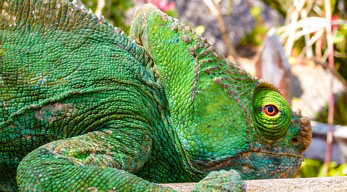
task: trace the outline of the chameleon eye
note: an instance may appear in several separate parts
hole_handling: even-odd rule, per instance
[[[268,140],[276,140],[282,138],[286,133],[290,126],[291,122],[292,112],[290,106],[286,100],[281,96],[281,94],[276,91],[269,89],[256,89],[253,98],[253,112],[252,114],[255,126],[257,131]]]
[[[276,116],[274,115],[278,114],[279,111],[277,107],[273,105],[266,105],[263,109],[264,113],[269,116]]]

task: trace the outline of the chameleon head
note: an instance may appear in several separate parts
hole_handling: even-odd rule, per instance
[[[243,179],[278,178],[283,177],[292,177],[297,171],[303,160],[303,154],[310,144],[312,135],[310,121],[307,117],[302,117],[300,109],[293,113],[288,103],[274,87],[267,83],[259,81],[259,84],[252,90],[244,92],[240,91],[237,95],[242,95],[247,98],[247,94],[252,98],[243,101],[239,98],[229,100],[223,97],[225,90],[211,98],[210,103],[216,110],[209,109],[209,104],[201,100],[206,101],[207,97],[197,94],[195,107],[197,116],[202,117],[202,121],[198,123],[194,133],[199,139],[195,144],[187,145],[189,153],[196,167],[206,173],[213,170],[226,169],[235,169],[240,173]],[[193,146],[201,150],[199,152],[195,151]],[[218,105],[222,99],[224,104]],[[200,87],[201,93],[204,89]],[[204,103],[202,105],[198,104],[200,102]],[[228,104],[233,106],[228,107]]]
[[[303,159],[303,152],[310,146],[312,134],[310,121],[307,117],[303,117],[300,109],[292,113],[290,106],[277,90],[266,84],[260,84],[255,90],[253,97],[253,108],[252,112],[253,128],[257,134],[251,136],[252,140],[250,143],[250,147],[249,152],[245,154],[242,158],[237,160],[239,166],[242,165],[242,167],[239,171],[243,177],[248,179],[263,178],[292,177],[297,171],[300,166]]]
[[[300,112],[292,112],[290,106],[276,88],[251,76],[245,71],[218,54],[212,46],[206,40],[195,33],[192,29],[175,19],[169,17],[151,5],[147,5],[137,12],[131,28],[130,37],[143,46],[154,61],[152,68],[157,74],[163,84],[168,101],[172,124],[178,139],[178,146],[182,147],[189,166],[200,176],[204,176],[213,170],[228,169],[234,169],[239,171],[243,179],[268,178],[284,177],[294,175],[303,160],[302,154],[310,144],[311,138],[310,120],[301,116]]]

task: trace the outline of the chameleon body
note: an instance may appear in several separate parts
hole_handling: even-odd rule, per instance
[[[242,179],[276,178],[293,176],[302,162],[304,150],[310,145],[311,135],[310,121],[298,112],[292,112],[288,104],[274,87],[253,77],[217,53],[205,40],[179,21],[167,16],[152,5],[146,5],[135,14],[129,38],[119,32],[102,18],[98,18],[82,6],[63,0],[0,0],[0,185],[0,191],[170,191],[174,190],[155,183],[186,182],[199,182],[195,190],[242,190]]]

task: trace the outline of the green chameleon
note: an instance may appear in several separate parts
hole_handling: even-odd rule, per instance
[[[276,88],[251,76],[243,70],[220,55],[206,41],[187,26],[161,12],[152,5],[146,5],[136,12],[129,37],[119,32],[102,18],[98,18],[84,7],[65,0],[0,0],[0,191],[174,191],[156,183],[189,182],[198,182],[195,190],[218,190],[222,191],[243,190],[243,179],[278,178],[294,176],[303,159],[303,153],[311,142],[311,128],[309,119],[301,116],[301,112],[292,112],[289,105]]]

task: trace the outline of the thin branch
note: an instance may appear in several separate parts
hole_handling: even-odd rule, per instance
[[[347,81],[337,72],[335,68],[333,68],[333,69],[329,67],[329,64],[325,62],[320,60],[320,59],[316,57],[311,57],[313,58],[308,58],[317,64],[321,65],[322,66],[326,69],[335,77],[343,84],[346,90],[347,90]]]
[[[324,18],[314,17],[308,17],[305,19],[301,19],[298,21],[297,22],[286,25],[277,29],[278,32],[281,33],[281,40],[283,40],[287,38],[289,38],[289,31],[296,31],[295,36],[294,34],[294,39],[297,40],[304,35],[313,33],[319,30],[324,29],[327,24],[331,24]]]
[[[340,52],[336,51],[334,51],[334,56],[338,58],[347,58],[347,54],[345,53]]]
[[[98,17],[100,18],[102,15],[102,10],[105,6],[105,0],[98,0],[97,7],[95,13],[97,16]]]
[[[237,63],[240,64],[239,57],[237,53],[232,44],[232,40],[230,40],[226,29],[224,20],[221,12],[220,5],[221,1],[219,0],[204,0],[204,2],[207,6],[211,12],[213,14],[216,16],[219,26],[220,31],[222,35],[222,38],[226,46],[227,50],[227,58],[231,59],[230,58],[230,57],[234,58]]]
[[[298,21],[299,17],[299,13],[301,9],[302,9],[305,4],[306,0],[297,0],[299,1],[294,1],[294,10],[291,14],[291,24],[296,24]],[[295,38],[296,29],[291,28],[291,29],[289,32],[288,38],[285,47],[285,52],[287,57],[289,57],[291,53],[293,46],[294,46]]]
[[[306,44],[305,48],[306,46],[305,53],[306,51],[306,56],[309,58],[313,56],[313,52],[312,47],[313,46],[309,45],[308,44],[310,40],[310,35],[308,34],[304,34],[305,46]],[[305,19],[307,18],[307,14],[308,14],[305,9],[302,9],[300,12],[301,18]]]
[[[320,30],[318,31],[317,32],[317,33],[313,35],[313,36],[309,41],[305,43],[305,46],[298,57],[297,58],[297,62],[295,63],[300,63],[300,62],[303,58],[304,56],[307,52],[307,48],[312,46],[315,42],[323,36],[324,32],[324,30]],[[309,58],[313,57],[313,53],[310,57],[307,58]]]
[[[343,25],[347,24],[347,20],[333,20],[335,21],[331,21],[331,25]]]
[[[328,120],[329,125],[329,129],[327,135],[327,142],[326,161],[326,176],[327,174],[328,176],[331,159],[332,150],[333,134],[333,130],[334,110],[334,103],[333,82],[333,76],[331,79],[330,85],[331,83],[330,90],[330,98]],[[328,52],[329,56],[328,58],[329,64],[329,68],[334,71],[334,58],[333,54],[334,52],[333,43],[333,39],[331,30],[331,26],[330,22],[329,23],[326,27],[326,35],[328,47]],[[325,6],[326,20],[331,21],[331,4],[330,0],[325,0]]]

